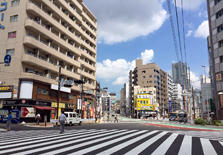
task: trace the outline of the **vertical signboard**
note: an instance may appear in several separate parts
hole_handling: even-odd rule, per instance
[[[0,30],[4,30],[5,28],[4,24],[3,24],[5,17],[5,13],[4,13],[7,9],[7,2],[5,1],[3,2],[1,2],[0,7]]]

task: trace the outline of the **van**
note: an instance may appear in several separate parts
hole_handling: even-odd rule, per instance
[[[70,125],[76,124],[81,125],[82,121],[81,123],[81,118],[79,116],[76,112],[64,112],[65,115],[67,120],[65,123],[66,124],[72,126]]]

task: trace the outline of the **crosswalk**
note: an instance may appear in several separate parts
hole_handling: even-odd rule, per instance
[[[58,130],[41,130],[19,131],[15,131],[0,133],[1,140],[0,141],[0,154],[4,155],[8,154],[17,155],[36,155],[34,154],[42,155],[65,154],[76,155],[80,155],[84,154],[89,155],[135,155],[139,154],[142,155],[146,154],[159,155],[167,154],[168,155],[173,155],[177,154],[182,155],[194,155],[192,154],[200,155],[198,154],[213,155],[222,154],[223,150],[223,142],[206,139],[204,138],[194,137],[177,133],[173,133],[166,131],[152,130],[154,131],[144,130],[128,130],[112,129],[114,130],[102,129],[99,130],[95,129],[81,129],[77,130],[69,130],[60,135]]]

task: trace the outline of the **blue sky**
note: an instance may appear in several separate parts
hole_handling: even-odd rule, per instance
[[[169,18],[169,14],[167,8],[167,4],[166,0],[83,0],[88,7],[95,15],[98,21],[97,70],[97,79],[100,83],[102,88],[107,86],[111,92],[119,93],[124,84],[128,79],[128,71],[134,67],[134,60],[137,58],[143,58],[144,63],[155,62],[165,71],[171,73],[171,64],[177,61],[172,35]],[[199,88],[199,76],[204,72],[200,65],[204,65],[208,66],[208,60],[207,43],[206,38],[208,34],[208,26],[207,17],[206,0],[183,0],[184,6],[187,55],[187,61],[192,71],[191,76],[194,86]],[[180,0],[177,0],[180,17],[180,27],[182,30]],[[172,4],[172,9],[174,6],[172,2]],[[175,31],[176,30],[176,23],[175,26]]]

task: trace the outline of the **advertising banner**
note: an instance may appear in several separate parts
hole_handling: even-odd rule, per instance
[[[35,116],[35,112],[33,107],[21,107],[21,118],[34,118]]]

